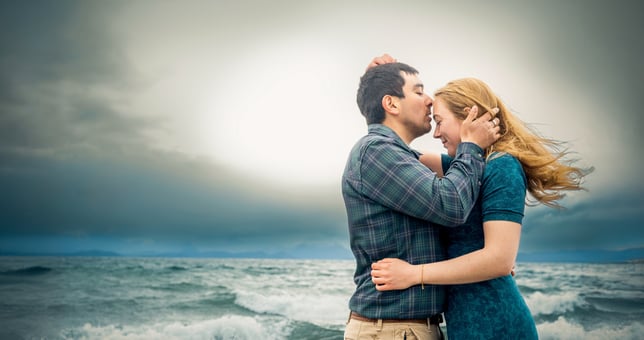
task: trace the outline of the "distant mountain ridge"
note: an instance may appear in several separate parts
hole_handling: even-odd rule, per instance
[[[518,253],[517,262],[564,262],[587,263],[600,263],[623,262],[627,262],[631,261],[635,262],[644,261],[644,247],[619,250],[574,250],[533,253]]]
[[[8,251],[4,251],[0,250],[0,256],[77,256],[100,257],[113,257],[124,256],[116,252],[111,251],[99,250],[87,250],[72,252],[26,252]]]
[[[152,257],[191,258],[262,258],[285,259],[353,259],[349,250],[341,247],[301,246],[292,249],[275,252],[256,251],[244,252],[212,251],[208,252],[190,251],[166,252],[130,253],[126,254],[102,250],[90,250],[71,252],[32,252],[0,251],[0,256],[76,256],[99,257]],[[619,250],[575,250],[544,252],[524,253],[518,253],[517,262],[546,262],[601,263],[628,262],[644,262],[644,247]]]

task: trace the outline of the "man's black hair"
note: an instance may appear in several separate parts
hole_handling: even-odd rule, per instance
[[[404,98],[403,88],[405,81],[401,73],[402,72],[412,75],[418,74],[417,70],[406,64],[397,62],[380,65],[368,69],[360,79],[360,83],[357,93],[357,103],[362,115],[366,117],[367,124],[378,124],[383,122],[385,118],[385,112],[382,106],[382,99],[385,95],[389,95]]]

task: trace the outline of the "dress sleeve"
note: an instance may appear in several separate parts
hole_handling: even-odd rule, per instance
[[[514,157],[507,154],[500,155],[492,155],[488,161],[483,177],[482,196],[482,204],[483,222],[495,220],[499,220],[515,222],[521,224],[524,216],[526,192],[526,179],[520,162]]]
[[[441,154],[441,158],[442,168],[443,173],[446,173],[450,166],[453,159],[449,155],[445,154]]]

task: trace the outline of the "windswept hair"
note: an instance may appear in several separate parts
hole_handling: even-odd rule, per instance
[[[442,99],[459,120],[463,120],[467,117],[468,109],[477,104],[481,113],[490,112],[496,107],[500,110],[496,116],[500,121],[501,136],[499,140],[486,150],[486,157],[493,151],[505,152],[515,157],[519,160],[526,175],[528,184],[527,189],[534,201],[527,198],[527,204],[534,205],[541,203],[547,206],[561,208],[558,201],[565,196],[564,191],[585,190],[581,185],[585,176],[594,170],[592,167],[585,169],[573,166],[576,160],[566,159],[569,154],[563,142],[542,137],[537,131],[529,127],[511,112],[506,106],[483,81],[473,78],[465,78],[452,81],[435,92],[435,97]]]

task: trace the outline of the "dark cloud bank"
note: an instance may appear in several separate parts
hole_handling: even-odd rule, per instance
[[[142,84],[101,26],[111,13],[100,5],[63,2],[37,4],[14,2],[1,4],[0,104],[0,251],[7,253],[40,253],[43,242],[50,242],[49,252],[70,253],[101,247],[133,255],[171,253],[177,255],[320,257],[348,258],[348,238],[339,187],[287,190],[253,180],[252,174],[240,174],[213,162],[183,154],[158,150],[146,144],[142,130],[158,128],[158,121],[128,115],[120,109]],[[521,256],[526,259],[618,260],[643,257],[644,222],[642,184],[617,186],[606,192],[594,192],[565,211],[530,208],[526,217]],[[53,244],[61,238],[78,242]],[[601,250],[617,251],[635,248],[640,250],[618,253]]]

